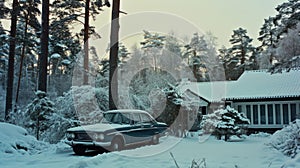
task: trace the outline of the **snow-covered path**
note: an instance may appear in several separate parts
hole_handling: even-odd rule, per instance
[[[204,159],[207,167],[218,168],[233,168],[236,166],[240,168],[251,168],[255,167],[260,168],[266,168],[270,167],[279,168],[289,159],[281,154],[281,153],[263,144],[269,138],[267,137],[248,136],[244,141],[236,142],[227,142],[215,140],[212,136],[207,141],[200,143],[197,138],[187,137],[189,138],[180,139],[173,137],[164,138],[159,145],[141,147],[139,148],[118,152],[106,153],[95,156],[77,156],[69,149],[60,150],[54,149],[44,153],[30,156],[31,155],[14,155],[6,154],[1,156],[0,161],[1,168],[13,168],[17,167],[28,168],[83,168],[87,167],[96,168],[102,167],[119,168],[159,168],[157,167],[171,168],[176,167],[174,162],[169,152],[172,152],[178,164],[182,168],[190,167],[193,159],[196,161],[200,161]],[[170,144],[176,144],[172,148],[168,149]]]

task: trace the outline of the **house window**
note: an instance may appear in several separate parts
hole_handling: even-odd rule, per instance
[[[266,112],[265,105],[260,105],[260,118],[261,124],[266,124]]]
[[[258,120],[259,122],[258,117],[258,105],[253,105],[253,124],[258,124]]]
[[[251,106],[250,105],[246,105],[246,115],[248,119],[252,120],[251,115]]]
[[[280,104],[275,104],[275,110],[276,120],[276,124],[281,124],[281,117]]]
[[[296,119],[296,104],[290,104],[291,117],[291,121],[297,120]]]
[[[243,106],[239,105],[238,105],[237,109],[238,107],[238,112],[241,113],[242,111],[242,107]]]
[[[268,104],[267,106],[268,110],[268,124],[274,124],[273,119],[274,119],[273,110],[273,105],[272,104]]]
[[[206,107],[202,107],[201,109],[202,113],[202,115],[206,115],[207,114],[207,110]]]
[[[289,115],[288,104],[283,104],[283,124],[288,124],[289,122]]]

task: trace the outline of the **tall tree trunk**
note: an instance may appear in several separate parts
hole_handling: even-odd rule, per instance
[[[41,53],[39,57],[39,73],[38,90],[42,91],[47,92],[47,73],[48,55],[48,50],[49,32],[49,0],[43,0],[42,3],[42,25],[41,44]]]
[[[11,14],[11,23],[10,38],[9,57],[8,67],[7,78],[7,82],[6,99],[5,116],[5,120],[7,121],[9,117],[9,112],[12,111],[12,104],[13,92],[14,74],[15,50],[16,44],[16,33],[17,19],[17,15],[19,10],[18,7],[18,0],[13,0],[13,2]]]
[[[83,83],[84,85],[88,85],[88,81],[89,65],[89,44],[88,40],[89,36],[89,14],[90,0],[86,0],[85,9],[85,14],[84,31],[84,79]]]
[[[113,0],[112,15],[111,27],[110,44],[111,48],[110,49],[110,55],[109,62],[110,66],[109,71],[109,108],[112,109],[117,109],[118,101],[118,76],[117,71],[118,63],[118,59],[119,41],[118,43],[119,37],[119,22],[120,4],[120,0]]]
[[[19,72],[17,87],[16,96],[15,102],[17,105],[18,101],[20,88],[22,75],[23,64],[25,55],[26,45],[27,36],[28,22],[28,14],[26,14],[25,19],[25,23],[24,34],[23,41],[24,39],[21,53]]]

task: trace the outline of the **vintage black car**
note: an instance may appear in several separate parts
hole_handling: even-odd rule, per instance
[[[140,110],[111,110],[103,113],[103,117],[99,124],[90,125],[71,128],[67,130],[67,139],[66,143],[70,145],[75,153],[81,155],[85,153],[87,149],[96,150],[118,151],[123,149],[132,145],[143,144],[159,144],[159,139],[165,132],[168,126],[164,123],[158,122],[147,112]]]

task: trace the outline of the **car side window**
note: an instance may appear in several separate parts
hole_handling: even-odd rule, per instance
[[[140,117],[138,113],[132,113],[131,117],[132,115],[133,124],[137,124],[141,123],[141,121]]]
[[[126,113],[122,115],[123,117],[122,124],[131,124],[130,114],[128,113]]]
[[[152,119],[146,114],[142,114],[144,113],[140,114],[141,119],[142,123],[153,123]]]
[[[122,122],[122,115],[118,113],[117,113],[113,116],[112,120],[112,124],[113,123],[121,124]]]

